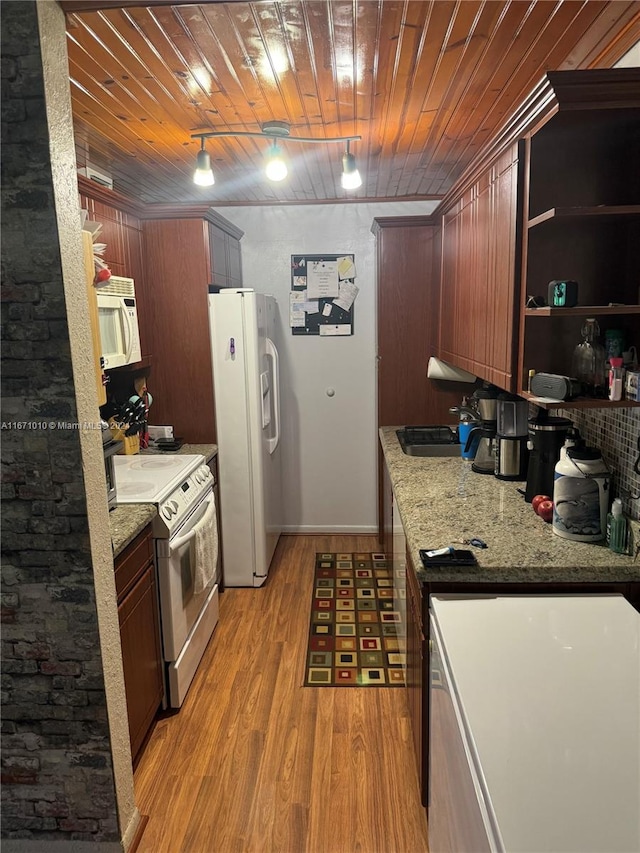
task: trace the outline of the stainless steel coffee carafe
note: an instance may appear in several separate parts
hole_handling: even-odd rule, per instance
[[[524,481],[527,476],[529,453],[527,446],[527,438],[523,436],[509,437],[498,435],[496,439],[496,451],[495,474],[498,479],[517,481]]]
[[[529,451],[527,445],[528,421],[528,405],[527,401],[517,396],[505,392],[498,395],[497,402],[497,439],[495,473],[497,479],[510,480],[525,480],[527,475]]]

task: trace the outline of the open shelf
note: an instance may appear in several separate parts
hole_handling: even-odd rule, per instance
[[[633,305],[582,306],[566,307],[554,307],[548,306],[537,308],[528,308],[524,310],[525,317],[565,317],[578,316],[591,317],[609,315],[631,315],[640,314],[640,305],[635,304]]]
[[[640,402],[636,402],[627,400],[611,401],[603,399],[587,398],[577,398],[573,400],[563,401],[550,401],[545,398],[540,398],[526,391],[519,391],[518,394],[525,399],[541,408],[548,410],[563,409],[600,409],[640,407]]]
[[[599,205],[595,206],[565,207],[553,207],[528,220],[527,227],[530,229],[550,220],[563,221],[586,219],[610,219],[614,217],[621,218],[633,218],[640,217],[640,205],[620,205],[616,206]]]

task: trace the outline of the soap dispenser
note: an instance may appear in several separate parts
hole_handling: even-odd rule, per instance
[[[608,515],[607,520],[607,540],[610,549],[616,553],[622,554],[626,552],[627,528],[627,523],[622,511],[622,502],[620,498],[615,498],[612,504],[611,511]]]

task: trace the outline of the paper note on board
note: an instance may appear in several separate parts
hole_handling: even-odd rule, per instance
[[[339,296],[333,300],[333,304],[336,305],[346,311],[348,311],[352,305],[360,289],[351,281],[341,281],[339,289]]]
[[[307,266],[307,292],[309,298],[334,297],[338,297],[338,276],[337,261],[320,261],[310,261]]]
[[[317,299],[312,300],[308,300],[301,303],[301,309],[307,313],[319,313],[319,303]]]
[[[304,308],[302,307],[306,300],[307,292],[305,291],[290,291],[290,327],[294,328],[299,327],[304,327],[306,322]]]
[[[342,256],[337,258],[338,275],[340,280],[347,279],[352,279],[356,277],[356,270],[355,265],[351,257],[347,256]]]
[[[333,303],[329,302],[326,302],[324,306],[322,312],[323,317],[327,317],[331,314],[332,306]]]
[[[334,325],[331,324],[327,325],[321,325],[319,328],[319,332],[320,336],[334,336],[351,335],[351,325],[347,324],[342,324]]]

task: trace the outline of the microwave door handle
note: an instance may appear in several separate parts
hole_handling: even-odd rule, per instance
[[[131,320],[125,303],[122,310],[125,320],[125,339],[126,337],[125,346],[127,364],[130,361],[133,348],[133,332]]]
[[[189,532],[169,543],[172,551],[180,548],[195,537],[195,524]],[[208,524],[215,514],[215,501],[212,496],[211,501],[207,501],[208,506],[200,521],[195,523],[206,522]]]

